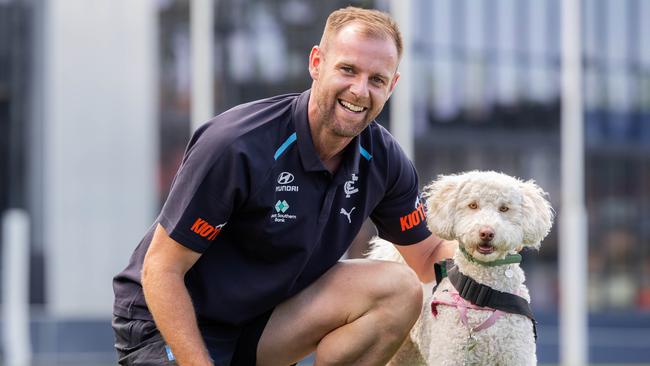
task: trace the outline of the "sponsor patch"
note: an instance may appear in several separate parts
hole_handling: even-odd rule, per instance
[[[197,218],[193,225],[191,227],[191,231],[210,241],[214,240],[218,236],[220,232],[227,222],[219,225],[214,226],[209,223],[205,220],[201,218]]]
[[[425,213],[423,204],[420,202],[418,202],[415,210],[404,216],[400,217],[400,224],[402,232],[409,230],[416,226],[425,221]]]
[[[289,172],[281,172],[277,179],[277,182],[279,185],[275,187],[276,192],[298,192],[300,188],[296,185],[288,185],[293,182],[295,178],[293,174]]]
[[[298,217],[295,215],[286,213],[290,207],[289,203],[285,200],[278,200],[274,206],[276,213],[271,214],[271,219],[275,222],[286,222],[289,220],[294,220]]]

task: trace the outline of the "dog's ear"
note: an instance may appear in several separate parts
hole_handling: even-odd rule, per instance
[[[423,195],[427,203],[427,226],[432,232],[441,238],[448,240],[455,240],[454,221],[456,206],[456,200],[459,184],[459,177],[455,175],[447,175],[449,176],[440,175],[437,180],[425,187]]]
[[[554,213],[549,201],[546,199],[547,193],[537,186],[533,180],[530,180],[525,182],[521,182],[521,189],[523,193],[522,212],[524,219],[523,226],[524,230],[523,241],[524,245],[538,249],[542,240],[544,239],[551,229]]]

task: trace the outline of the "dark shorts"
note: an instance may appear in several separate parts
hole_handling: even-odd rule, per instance
[[[115,346],[118,356],[118,364],[125,366],[140,366],[177,365],[170,349],[166,344],[153,321],[129,319],[113,316],[112,324],[116,341]],[[271,311],[259,316],[241,327],[225,326],[201,326],[201,331],[210,355],[214,362],[215,366],[255,366],[257,347],[259,340],[271,314]]]

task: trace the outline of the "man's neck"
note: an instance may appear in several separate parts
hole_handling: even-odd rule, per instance
[[[312,138],[316,152],[323,164],[330,173],[334,174],[338,169],[343,159],[344,152],[351,139],[338,137],[339,138],[327,138],[326,134],[322,131],[318,132],[312,130]]]
[[[319,119],[321,114],[317,112],[318,107],[313,100],[313,90],[309,100],[308,113],[308,122],[313,143],[315,150],[323,164],[330,173],[334,174],[342,162],[342,158],[346,147],[354,138],[344,137],[334,134],[325,128],[323,123]]]

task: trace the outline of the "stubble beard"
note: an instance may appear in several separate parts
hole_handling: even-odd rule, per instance
[[[320,102],[318,104],[321,111],[321,116],[322,124],[328,128],[334,135],[346,138],[353,138],[360,134],[374,119],[369,117],[368,113],[370,109],[366,110],[364,120],[360,122],[355,122],[353,123],[337,118],[336,114],[336,110],[339,106],[338,97],[334,96],[331,101],[326,98]]]

